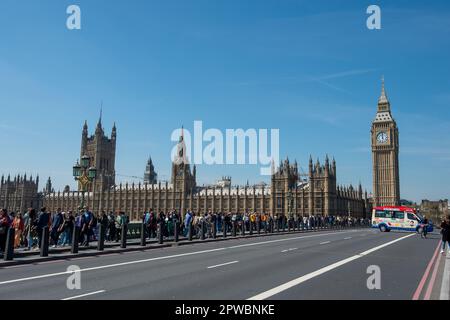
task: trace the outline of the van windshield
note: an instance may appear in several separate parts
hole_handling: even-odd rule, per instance
[[[394,212],[394,214],[393,218],[396,219],[404,219],[405,213],[403,212]]]

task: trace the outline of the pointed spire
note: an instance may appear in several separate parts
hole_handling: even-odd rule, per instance
[[[382,80],[382,86],[381,93],[380,97],[378,101],[378,104],[389,104],[389,101],[386,93],[385,86],[385,80],[383,75]]]
[[[96,126],[101,127],[102,121],[102,115],[103,101],[101,101],[100,115],[99,118],[98,125]]]
[[[112,137],[116,137],[117,133],[117,131],[116,122],[114,122],[112,130]]]
[[[102,110],[103,102],[101,102],[100,114],[96,129],[96,134],[101,134],[103,132],[102,125]]]
[[[85,137],[86,138],[88,134],[88,127],[87,120],[85,120],[83,127],[82,133],[83,137]]]

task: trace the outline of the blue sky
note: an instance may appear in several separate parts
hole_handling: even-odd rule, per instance
[[[170,176],[171,132],[182,125],[192,130],[194,120],[202,120],[205,128],[280,128],[281,155],[297,159],[305,171],[310,154],[323,160],[327,153],[337,159],[339,184],[359,183],[371,191],[370,125],[375,115],[381,75],[385,74],[387,91],[400,132],[400,169],[402,198],[419,201],[424,198],[448,198],[450,174],[450,4],[446,1],[281,1],[231,0],[127,1],[1,0],[0,5],[0,173],[40,173],[42,180],[51,175],[56,190],[73,183],[71,168],[79,155],[82,124],[87,119],[91,133],[98,119],[100,102],[103,101],[103,124],[108,133],[116,120],[118,129],[117,174],[142,177],[147,158],[151,154],[160,177],[167,180]],[[259,175],[259,166],[199,166],[199,184],[213,182],[222,175],[232,175],[234,183],[257,182],[268,179]],[[66,7],[71,4],[80,5],[82,13],[82,31],[69,31],[66,27]],[[366,7],[376,3],[382,8],[382,30],[372,31],[366,28]],[[133,180],[119,175],[119,180]]]

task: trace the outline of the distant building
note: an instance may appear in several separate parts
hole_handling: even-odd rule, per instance
[[[157,177],[152,161],[148,161],[143,184],[127,183],[116,186],[112,184],[113,180],[106,180],[108,183],[84,193],[79,191],[71,192],[56,192],[45,195],[45,205],[51,212],[61,207],[64,211],[71,210],[76,211],[82,200],[93,212],[110,211],[126,211],[134,221],[140,220],[142,213],[152,208],[157,212],[175,209],[183,214],[190,210],[198,213],[213,212],[264,212],[279,216],[336,215],[350,215],[354,217],[368,217],[371,210],[371,202],[363,191],[361,185],[356,190],[352,186],[346,187],[338,186],[336,179],[336,162],[326,157],[324,165],[318,161],[314,165],[311,157],[309,163],[309,172],[307,181],[300,177],[298,163],[291,164],[287,158],[278,167],[274,166],[270,186],[263,183],[253,185],[231,186],[231,177],[224,177],[215,184],[208,186],[197,186],[196,166],[191,166],[186,156],[186,148],[182,132],[177,148],[177,155],[172,164],[171,180],[166,182],[156,181]],[[96,155],[95,164],[99,161],[105,165],[99,172],[114,173],[113,147],[113,141],[104,137],[100,119],[95,136],[87,141],[87,126],[83,129],[82,150],[88,150],[91,157]],[[105,153],[105,149],[94,149],[100,139],[104,140],[110,151]],[[117,137],[113,134],[114,142]],[[101,174],[99,179],[104,179]],[[109,161],[101,161],[102,158]]]
[[[373,200],[375,206],[398,206],[400,202],[399,162],[399,131],[396,122],[392,116],[390,103],[387,97],[383,79],[382,87],[382,91],[379,99],[376,117],[372,123],[371,136],[373,167]]]
[[[38,193],[39,177],[38,175],[34,180],[32,176],[28,178],[26,174],[22,176],[18,175],[12,179],[9,174],[6,178],[3,176],[1,177],[0,188],[0,207],[5,208],[9,211],[18,212],[25,212],[29,207],[36,208],[40,207],[42,194]]]
[[[449,215],[449,203],[448,199],[433,201],[431,201],[426,199],[421,201],[420,210],[421,214],[426,215],[436,221],[436,222],[440,220],[445,216]]]
[[[231,177],[227,176],[225,176],[221,178],[223,179],[218,180],[216,184],[217,187],[222,188],[227,188],[231,187]]]
[[[147,163],[146,168],[144,175],[144,184],[156,184],[157,182],[157,174],[155,171],[153,163],[151,157],[150,157]]]
[[[401,199],[400,202],[400,206],[402,206],[413,207],[413,208],[417,206],[418,205],[414,202],[409,200],[403,199]]]
[[[115,167],[116,145],[117,129],[114,123],[111,134],[111,138],[107,137],[102,126],[102,116],[101,114],[94,135],[88,136],[88,126],[86,121],[83,127],[81,143],[80,159],[84,156],[88,156],[90,160],[89,166],[97,168],[97,176],[94,183],[89,183],[87,189],[90,192],[94,190],[99,191],[104,191],[114,186],[115,184]],[[77,190],[81,191],[82,189],[80,183]]]

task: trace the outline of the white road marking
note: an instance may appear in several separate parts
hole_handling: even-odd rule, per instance
[[[331,243],[331,241],[327,241],[320,243],[320,245],[323,245]]]
[[[61,299],[63,301],[73,300],[76,299],[88,296],[91,296],[97,294],[106,292],[104,291],[106,290],[102,290],[94,292],[93,292],[80,295],[72,297]]]
[[[207,267],[207,269],[211,269],[220,267],[229,265],[238,263],[240,261],[231,261],[233,262],[229,262],[217,265]]]
[[[349,240],[353,238],[351,237],[348,237],[344,238],[344,240]]]
[[[293,251],[298,250],[298,248],[291,248],[287,249],[280,252],[285,253]]]
[[[450,257],[450,255],[447,251],[445,262],[444,272],[441,289],[440,296],[440,300],[446,301],[450,300],[450,261],[449,263]]]
[[[86,272],[131,265],[175,258],[197,255],[210,253],[215,252],[246,247],[255,246],[273,243],[296,240],[308,238],[318,237],[346,233],[351,233],[358,232],[358,230],[352,230],[348,231],[345,231],[310,235],[288,238],[266,241],[247,244],[219,248],[186,253],[139,260],[130,261],[119,263],[88,268],[82,269],[76,272]],[[10,280],[2,281],[0,283],[2,285],[21,282],[66,275],[74,273],[71,271],[65,271],[61,272],[29,277]]]
[[[289,289],[300,284],[341,266],[358,259],[383,248],[391,245],[407,238],[414,236],[416,234],[411,234],[395,240],[373,248],[343,260],[337,262],[325,267],[305,275],[293,280],[274,288],[267,291],[261,293],[246,300],[264,300]]]

